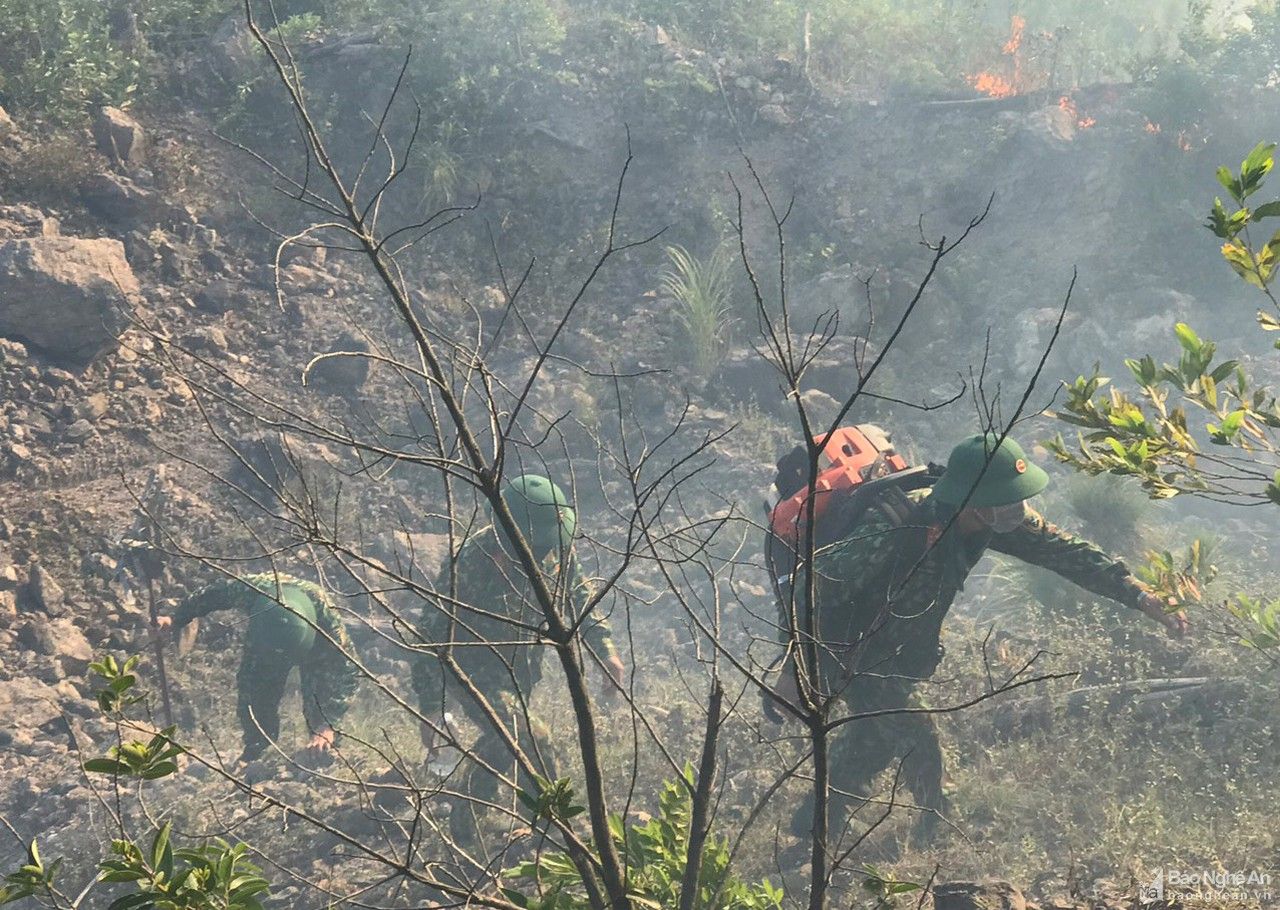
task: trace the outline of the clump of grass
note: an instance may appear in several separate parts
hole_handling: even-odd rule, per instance
[[[1105,548],[1119,551],[1129,555],[1139,552],[1139,524],[1150,508],[1150,499],[1133,481],[1112,475],[1106,474],[1093,477],[1074,475],[1066,484],[1065,499],[1069,508],[1084,525],[1086,535]]]
[[[729,339],[731,303],[730,259],[724,247],[718,247],[707,259],[698,259],[681,246],[668,246],[666,252],[672,267],[661,277],[661,288],[677,302],[676,317],[687,337],[695,370],[700,377],[707,378],[714,372]]]

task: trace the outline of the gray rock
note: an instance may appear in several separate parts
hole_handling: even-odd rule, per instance
[[[30,607],[52,616],[61,615],[65,610],[65,592],[50,572],[38,563],[33,563],[29,571],[29,578],[26,591],[27,596],[26,600]]]
[[[0,143],[6,142],[17,134],[17,126],[4,108],[0,106]]]
[[[760,120],[773,125],[783,126],[792,124],[793,120],[782,105],[770,103],[762,105],[758,112]]]
[[[82,418],[73,422],[65,431],[65,437],[72,442],[82,442],[95,434],[96,431],[92,423],[86,419]]]
[[[221,314],[237,308],[240,304],[244,296],[243,291],[239,283],[228,279],[218,279],[207,285],[195,295],[195,302],[200,308],[209,312]]]
[[[105,416],[109,407],[109,399],[106,394],[99,392],[90,395],[73,407],[73,413],[79,418],[95,421]]]
[[[105,220],[118,224],[131,224],[139,222],[147,224],[179,225],[191,222],[191,216],[186,210],[168,202],[155,192],[142,187],[126,176],[110,173],[100,173],[89,178],[80,185],[81,200],[92,213]]]
[[[21,340],[68,364],[82,366],[115,344],[122,322],[120,308],[137,300],[140,290],[138,282],[125,257],[123,245],[117,240],[44,237],[40,238],[0,241],[0,334]]]
[[[367,381],[370,369],[370,360],[365,356],[338,356],[327,358],[316,363],[308,373],[308,382],[339,393],[356,393]],[[361,354],[369,352],[369,344],[349,333],[343,333],[330,347],[328,353],[332,354],[342,352]]]
[[[52,425],[47,415],[39,410],[31,410],[26,416],[26,429],[31,435],[42,437],[51,435],[53,431]]]
[[[25,346],[18,342],[0,337],[0,364],[8,366],[18,366],[27,364],[29,356]]]
[[[11,205],[0,205],[0,238],[44,236],[57,234],[58,223],[33,206],[25,204],[15,204]]]
[[[0,717],[6,718],[6,725],[10,730],[35,729],[60,718],[59,702],[57,694],[51,687],[31,678],[19,676],[8,680],[0,681]]]
[[[92,123],[92,133],[99,150],[117,163],[133,165],[142,163],[146,158],[147,137],[141,125],[131,116],[118,108],[111,106],[106,106],[99,109]]]
[[[20,646],[37,654],[48,656],[55,655],[57,648],[56,637],[47,620],[37,618],[32,618],[17,628],[17,641]]]
[[[228,351],[229,343],[225,333],[220,327],[215,326],[211,326],[205,331],[205,336],[209,345],[214,349],[220,351]]]
[[[801,399],[814,425],[821,425],[829,423],[836,417],[839,412],[841,405],[833,396],[819,389],[808,389],[801,394]]]
[[[54,620],[47,625],[53,638],[54,648],[52,654],[67,675],[78,677],[86,673],[94,657],[93,649],[83,632],[68,618]]]

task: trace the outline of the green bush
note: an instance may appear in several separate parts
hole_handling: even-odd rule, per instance
[[[232,8],[219,0],[143,0],[134,4],[117,0],[0,0],[0,103],[58,124],[79,120],[93,104],[127,105],[154,84],[169,58],[190,46],[205,46],[216,21]]]
[[[136,89],[142,66],[136,52],[110,39],[110,15],[108,5],[98,0],[0,0],[0,94],[5,104],[19,110],[33,111],[56,122],[73,118],[93,103],[125,103]]]
[[[617,849],[623,855],[629,872],[629,889],[634,906],[649,908],[675,908],[681,905],[681,890],[688,852],[692,809],[690,789],[693,785],[693,771],[686,766],[684,782],[666,781],[659,795],[659,812],[643,824],[625,825],[620,816],[610,817],[609,827]],[[696,910],[779,910],[784,893],[766,880],[750,885],[731,874],[729,840],[713,836],[708,837],[703,848],[697,896],[691,906]],[[529,910],[586,910],[589,906],[578,869],[566,854],[545,852],[505,873],[526,886],[505,891],[508,897]],[[562,789],[567,782],[558,782]]]

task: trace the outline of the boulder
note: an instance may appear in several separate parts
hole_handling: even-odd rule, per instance
[[[136,300],[140,286],[124,255],[124,246],[117,240],[58,237],[0,241],[0,335],[20,339],[68,365],[83,366],[114,344],[122,324],[120,307]]]
[[[93,424],[87,419],[81,418],[76,420],[67,427],[65,431],[65,436],[67,440],[75,443],[79,443],[83,442],[95,434],[96,431]]]
[[[793,121],[783,105],[770,103],[760,107],[758,113],[759,118],[766,123],[778,126],[792,125]]]
[[[17,126],[4,108],[0,106],[0,143],[3,143],[17,134]]]
[[[136,165],[145,161],[147,141],[145,132],[139,123],[131,116],[120,109],[112,106],[104,106],[98,110],[91,127],[93,136],[99,150],[117,164]]]
[[[13,205],[0,205],[0,239],[46,236],[56,236],[59,232],[59,225],[56,219],[52,218],[33,206],[25,204],[15,204]]]
[[[36,729],[60,718],[59,700],[57,692],[49,686],[29,677],[19,676],[12,679],[0,681],[0,717],[5,718],[5,724],[11,731],[15,729]]]
[[[48,622],[38,618],[33,618],[23,623],[17,630],[17,643],[26,650],[42,655],[50,656],[54,654],[57,648],[55,635]]]
[[[95,392],[73,406],[73,412],[77,418],[96,421],[105,416],[109,408],[110,401],[107,395],[101,392]]]
[[[81,200],[92,213],[107,221],[118,224],[129,224],[136,223],[174,225],[192,222],[191,215],[185,210],[166,201],[154,191],[142,187],[126,176],[104,172],[86,179],[80,186]]]
[[[195,303],[202,309],[212,313],[221,314],[238,308],[241,304],[245,295],[244,289],[241,283],[228,279],[216,279],[208,284],[195,295]]]
[[[1024,897],[1020,891],[1009,883],[1004,881],[968,882],[962,881],[936,885],[933,889],[934,903],[935,910],[1027,910],[1027,905]]]
[[[367,343],[348,332],[341,335],[329,349],[328,354],[343,352],[357,355],[328,357],[315,363],[308,374],[308,382],[334,392],[345,394],[358,392],[367,380],[370,368],[370,359],[359,354],[368,353],[370,349]]]
[[[88,672],[89,666],[94,658],[94,651],[84,633],[68,618],[52,620],[48,625],[54,644],[52,655],[69,677],[79,677]]]
[[[50,572],[38,563],[32,562],[28,574],[29,578],[26,588],[24,606],[29,610],[37,610],[51,616],[61,615],[65,610],[65,592]]]

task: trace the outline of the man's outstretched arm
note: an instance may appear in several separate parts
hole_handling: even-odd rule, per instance
[[[994,534],[990,545],[991,549],[1047,569],[1093,593],[1138,610],[1164,625],[1171,635],[1180,636],[1188,630],[1188,623],[1184,612],[1168,613],[1164,603],[1130,572],[1124,562],[1110,555],[1092,543],[1070,534],[1045,520],[1038,512],[1028,509],[1027,517],[1019,527],[1010,532]]]

